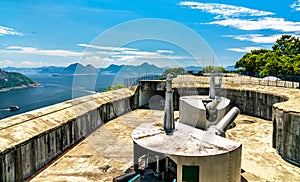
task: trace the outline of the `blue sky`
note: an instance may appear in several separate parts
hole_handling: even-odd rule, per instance
[[[194,65],[205,66],[211,64],[226,66],[232,65],[247,52],[253,49],[270,48],[281,34],[300,35],[300,0],[247,0],[243,1],[229,0],[199,1],[157,0],[140,1],[136,0],[50,0],[0,0],[0,67],[12,66],[17,67],[37,67],[53,65],[60,66],[66,66],[75,62],[81,62],[85,64],[92,64],[97,67],[105,67],[110,64],[139,64],[145,61],[161,66],[181,66]],[[193,37],[195,33],[199,35],[199,39]],[[203,39],[209,46],[202,42]]]

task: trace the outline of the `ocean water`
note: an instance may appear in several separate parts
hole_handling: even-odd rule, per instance
[[[0,119],[15,115],[47,106],[75,98],[87,95],[94,94],[96,89],[99,93],[100,92],[107,89],[108,85],[112,85],[115,79],[115,75],[110,75],[70,76],[53,76],[49,74],[31,74],[25,73],[25,75],[34,80],[42,84],[41,86],[36,88],[29,88],[12,90],[5,92],[0,92]],[[8,106],[15,106],[15,105],[19,106],[21,110],[15,111],[10,111]]]

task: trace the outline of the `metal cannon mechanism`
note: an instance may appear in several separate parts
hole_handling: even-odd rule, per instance
[[[210,80],[210,87],[208,96],[197,96],[199,95],[185,96],[180,98],[180,105],[179,114],[180,112],[179,122],[213,133],[217,135],[225,137],[225,133],[227,129],[237,116],[240,112],[238,108],[234,106],[228,113],[230,101],[228,98],[216,96],[216,87],[221,87],[221,77],[218,83],[216,85],[216,75],[213,73]],[[163,127],[167,135],[171,135],[175,128],[174,115],[173,103],[172,76],[171,74],[168,74],[166,80],[165,106],[164,113],[164,118]]]
[[[211,77],[210,82],[209,95],[196,95],[180,97],[179,106],[180,115],[179,122],[207,131],[210,127],[219,128],[220,132],[216,132],[221,136],[225,136],[226,130],[229,126],[234,120],[239,113],[239,109],[234,106],[229,113],[230,100],[224,97],[216,96],[216,87],[221,87],[221,78],[216,85],[215,79],[216,77],[214,72]],[[222,123],[228,126],[220,126]],[[212,129],[208,130],[212,132]]]

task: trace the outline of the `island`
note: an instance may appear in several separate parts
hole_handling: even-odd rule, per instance
[[[14,72],[8,72],[1,69],[0,70],[0,92],[7,91],[14,89],[18,89],[32,87],[37,87],[41,85],[37,82],[31,79],[20,73]]]

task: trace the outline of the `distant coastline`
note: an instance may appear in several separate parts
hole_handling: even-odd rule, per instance
[[[41,86],[41,84],[39,83],[33,83],[35,84],[22,85],[9,88],[4,88],[0,89],[0,92],[4,92],[17,89],[32,88]]]
[[[52,76],[95,76],[98,74],[52,74]]]

